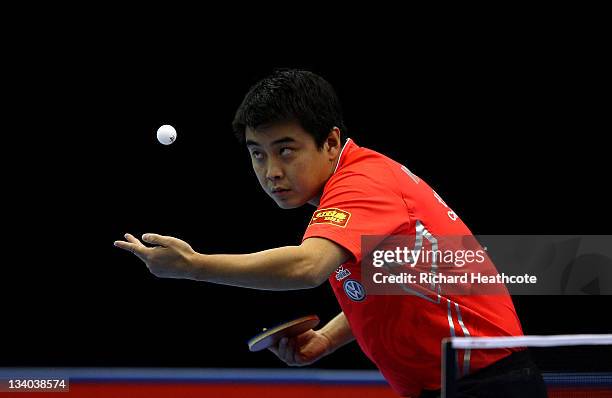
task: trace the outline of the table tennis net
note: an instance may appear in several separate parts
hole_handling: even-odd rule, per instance
[[[461,388],[459,381],[464,374],[464,370],[469,364],[469,357],[473,359],[479,350],[492,350],[504,348],[512,348],[526,351],[541,372],[550,398],[612,398],[612,334],[602,334],[598,335],[568,335],[501,337],[454,337],[446,339],[442,342],[442,398],[457,398],[457,390]],[[468,361],[465,360],[467,352]]]

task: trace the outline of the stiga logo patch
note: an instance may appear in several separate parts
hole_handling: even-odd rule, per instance
[[[344,228],[347,224],[351,216],[351,213],[335,208],[329,208],[325,209],[317,210],[314,214],[311,220],[309,225],[318,224],[330,224],[339,226]]]

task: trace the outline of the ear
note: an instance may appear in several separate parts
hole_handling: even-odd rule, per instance
[[[330,131],[326,140],[324,144],[324,149],[330,161],[335,160],[338,156],[341,150],[341,133],[338,127],[333,127]]]

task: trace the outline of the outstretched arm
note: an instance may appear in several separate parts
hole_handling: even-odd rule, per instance
[[[131,234],[126,234],[126,241],[116,241],[115,246],[132,252],[144,262],[152,273],[159,277],[191,279],[235,286],[266,290],[289,290],[311,288],[322,284],[335,269],[348,260],[350,253],[338,244],[323,238],[308,238],[299,246],[288,246],[249,254],[233,255],[208,255],[197,253],[186,242],[172,237],[153,234],[143,234],[143,241],[157,246],[147,247]]]

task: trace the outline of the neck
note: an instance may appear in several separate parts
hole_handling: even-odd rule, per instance
[[[321,197],[323,193],[323,188],[322,188],[318,195],[317,195],[307,202],[309,204],[316,207],[319,207]],[[331,169],[328,177],[323,185],[324,187],[328,180],[333,176],[339,161],[340,157],[339,156],[332,162],[331,167]]]

